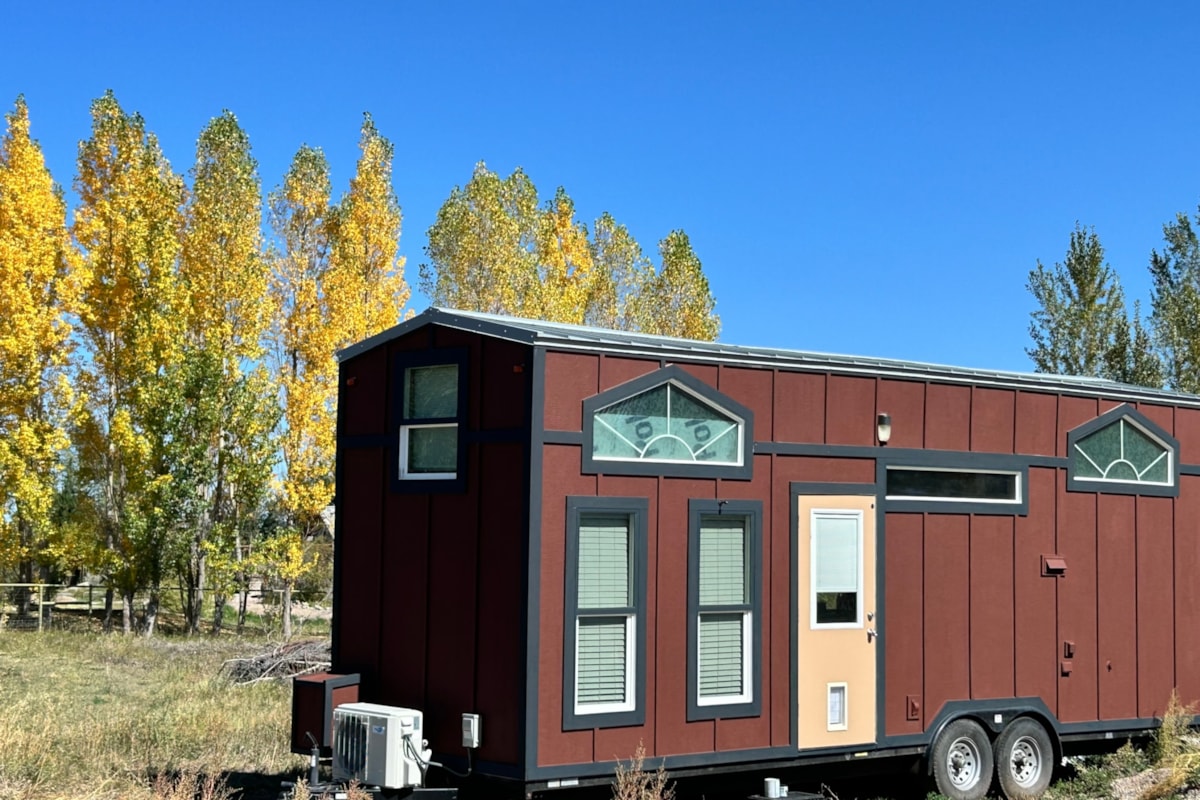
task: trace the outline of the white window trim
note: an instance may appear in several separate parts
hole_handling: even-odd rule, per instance
[[[859,510],[813,508],[811,512],[809,532],[810,544],[810,575],[809,592],[810,626],[812,630],[863,629],[864,581],[864,512]],[[815,536],[816,520],[822,518],[851,518],[857,520],[857,584],[856,621],[847,623],[818,623],[817,618],[817,537]]]
[[[847,682],[827,682],[826,709],[826,731],[847,731],[849,720],[849,691]],[[829,708],[829,700],[833,695],[835,689],[841,689],[842,701],[841,713],[842,723],[833,723],[830,721]]]
[[[635,688],[636,649],[635,645],[636,613],[626,613],[625,662],[625,701],[620,703],[580,703],[579,698],[580,655],[579,640],[579,621],[586,617],[604,617],[609,618],[623,616],[619,613],[592,613],[577,611],[575,625],[575,685],[572,689],[575,715],[607,714],[633,711],[636,707]]]
[[[1024,488],[1021,471],[1012,470],[982,469],[936,466],[912,466],[901,464],[890,464],[885,468],[889,471],[915,471],[1003,475],[1014,476],[1015,497],[1000,499],[977,497],[942,497],[921,495],[887,494],[885,499],[954,504],[975,503],[1002,505],[1019,505],[1023,504]]]
[[[740,703],[750,703],[753,699],[752,674],[753,640],[753,612],[749,610],[743,611],[742,638],[742,693],[734,695],[716,695],[704,696],[700,694],[699,666],[700,662],[700,651],[703,646],[700,621],[705,614],[728,614],[737,612],[705,611],[703,606],[696,617],[697,667],[697,679],[696,683],[697,701],[698,706],[713,706]]]
[[[440,423],[406,424],[400,427],[399,444],[399,476],[401,480],[437,480],[454,479],[458,476],[456,471],[439,473],[419,472],[410,472],[408,463],[409,451],[409,431],[415,429],[444,428],[458,428],[458,422]]]

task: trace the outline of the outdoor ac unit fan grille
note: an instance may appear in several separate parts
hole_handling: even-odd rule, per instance
[[[369,722],[366,718],[347,714],[342,717],[341,722],[337,729],[337,734],[334,745],[336,759],[343,770],[352,774],[361,774],[366,766],[367,752],[367,738]]]

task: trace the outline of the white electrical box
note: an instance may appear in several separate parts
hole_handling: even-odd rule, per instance
[[[365,784],[391,789],[422,786],[422,765],[427,764],[432,755],[422,738],[423,716],[422,711],[370,703],[348,703],[334,709],[333,732],[333,779],[340,781],[356,780]]]
[[[480,747],[481,737],[481,719],[479,714],[471,713],[463,713],[462,718],[462,746],[467,749],[476,749]]]

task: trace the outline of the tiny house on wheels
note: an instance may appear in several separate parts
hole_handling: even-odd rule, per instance
[[[1044,790],[1058,756],[1082,740],[1125,737],[1154,727],[1175,688],[1185,704],[1200,698],[1200,398],[1099,380],[979,370],[682,340],[434,308],[340,354],[333,672],[296,682],[293,742],[305,752],[308,734],[329,745],[335,705],[356,700],[420,710],[433,760],[509,782],[525,794],[604,780],[643,743],[649,763],[680,775],[902,756],[921,757],[944,795],[982,797],[995,776],[1009,798]]]

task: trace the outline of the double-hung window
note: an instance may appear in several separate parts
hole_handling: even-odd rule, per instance
[[[433,351],[421,355],[420,360],[409,359],[397,361],[399,413],[398,474],[399,481],[452,481],[460,478],[461,430],[465,408],[463,357],[458,351],[444,352]]]
[[[689,559],[688,716],[689,720],[757,716],[761,707],[761,546],[761,503],[754,501],[724,501],[692,500],[689,505]]]
[[[597,498],[568,498],[567,574],[565,604],[564,669],[564,728],[575,729],[641,724],[644,720],[645,600],[646,521],[648,508],[646,499]]]

